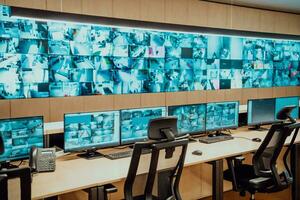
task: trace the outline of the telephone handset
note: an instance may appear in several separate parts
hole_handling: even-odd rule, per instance
[[[56,162],[55,164],[56,159],[55,148],[43,148],[31,147],[30,152],[30,154],[29,165],[32,170],[32,171],[41,172],[48,172],[55,171]]]

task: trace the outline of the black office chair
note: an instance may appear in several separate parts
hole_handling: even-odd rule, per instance
[[[4,142],[2,137],[0,133],[0,154],[1,156],[4,152]]]
[[[177,117],[165,117],[161,118],[150,120],[148,128],[148,136],[151,141],[140,143],[135,143],[129,170],[124,187],[124,196],[126,200],[182,200],[179,191],[179,184],[184,164],[185,157],[188,144],[188,135],[180,137],[175,137],[178,135],[177,128]],[[145,187],[139,194],[135,194],[135,183],[138,172],[138,168],[140,164],[145,165],[146,162],[145,157],[141,157],[143,150],[148,150],[151,149],[151,157],[149,167],[147,172],[142,172],[142,174],[146,174],[147,178],[145,178]],[[155,182],[156,178],[158,184],[156,188],[157,190],[157,195],[153,194]],[[141,182],[137,181],[136,185],[141,186]]]
[[[250,199],[255,200],[255,192],[268,193],[277,192],[286,189],[293,181],[292,174],[288,164],[288,157],[299,130],[300,124],[291,120],[291,122],[284,122],[280,124],[273,124],[259,148],[254,155],[252,161],[252,165],[246,165],[241,162],[245,159],[242,157],[232,157],[227,159],[228,169],[224,173],[224,179],[232,182],[233,190],[239,192],[241,196],[245,196],[246,192],[249,192],[251,196]],[[293,132],[293,136],[291,142],[284,154],[283,159],[285,169],[280,173],[277,168],[276,165],[278,158],[288,136],[292,135]],[[284,108],[277,116],[281,119],[287,119],[291,110],[296,107],[291,107],[289,108]]]

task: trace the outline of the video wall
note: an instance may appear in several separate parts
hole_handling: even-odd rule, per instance
[[[260,88],[282,86],[295,86],[300,85],[300,41],[216,35],[212,35],[201,33],[189,33],[96,25],[54,21],[42,21],[13,17],[9,17],[9,6],[0,6],[1,19],[0,24],[0,99],[78,96],[85,95],[172,92],[180,91],[211,90],[241,88]]]

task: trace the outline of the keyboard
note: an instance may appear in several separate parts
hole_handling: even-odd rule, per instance
[[[219,136],[215,136],[211,137],[205,136],[200,138],[199,141],[199,142],[207,144],[215,143],[225,141],[234,139],[235,138],[229,135],[221,135]]]
[[[112,160],[119,159],[123,158],[130,157],[132,156],[133,150],[129,150],[127,151],[116,152],[114,153],[106,154],[105,157]],[[149,149],[143,149],[142,152],[142,154],[147,154],[151,152],[151,150]]]

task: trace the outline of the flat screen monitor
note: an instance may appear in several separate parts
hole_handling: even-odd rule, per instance
[[[147,133],[148,129],[148,124],[150,120],[155,118],[162,117],[166,116],[166,108],[164,107],[153,107],[153,108],[131,109],[125,110],[121,110],[121,144],[123,145],[128,144],[132,144],[139,141],[144,141],[148,139]]]
[[[120,142],[119,133],[119,111],[108,111],[106,112],[98,112],[82,113],[64,114],[64,149],[66,152],[83,151],[90,151],[94,150],[101,148],[109,147],[118,146]]]
[[[11,161],[20,160],[29,158],[29,153],[32,146],[43,148],[44,144],[43,137],[44,139],[43,116],[39,116],[37,117],[29,117],[10,119],[4,119],[0,120],[0,133],[3,139],[4,143],[4,150],[5,148],[4,154],[0,155],[0,163],[7,163]]]
[[[238,101],[237,101],[234,101],[230,102],[223,102],[207,103],[206,114],[206,130],[209,131],[216,131],[231,128],[237,128],[238,126],[239,103]]]
[[[248,117],[248,125],[258,125],[269,124],[275,121],[275,100],[274,98],[270,98],[268,99],[258,99],[248,100],[247,113]]]
[[[291,113],[291,117],[295,119],[298,119],[299,117],[299,97],[297,96],[293,96],[295,97],[286,97],[276,98],[276,101],[275,106],[276,104],[275,111],[275,116],[277,120],[277,114],[282,108],[286,106],[290,106],[294,105],[298,107],[294,109],[293,110]]]
[[[187,134],[187,133],[191,135],[200,133],[205,132],[205,124],[206,108],[206,104],[197,104],[193,105],[189,105],[173,106],[168,107],[168,116],[176,116],[178,120],[177,125],[179,133],[180,134]]]

